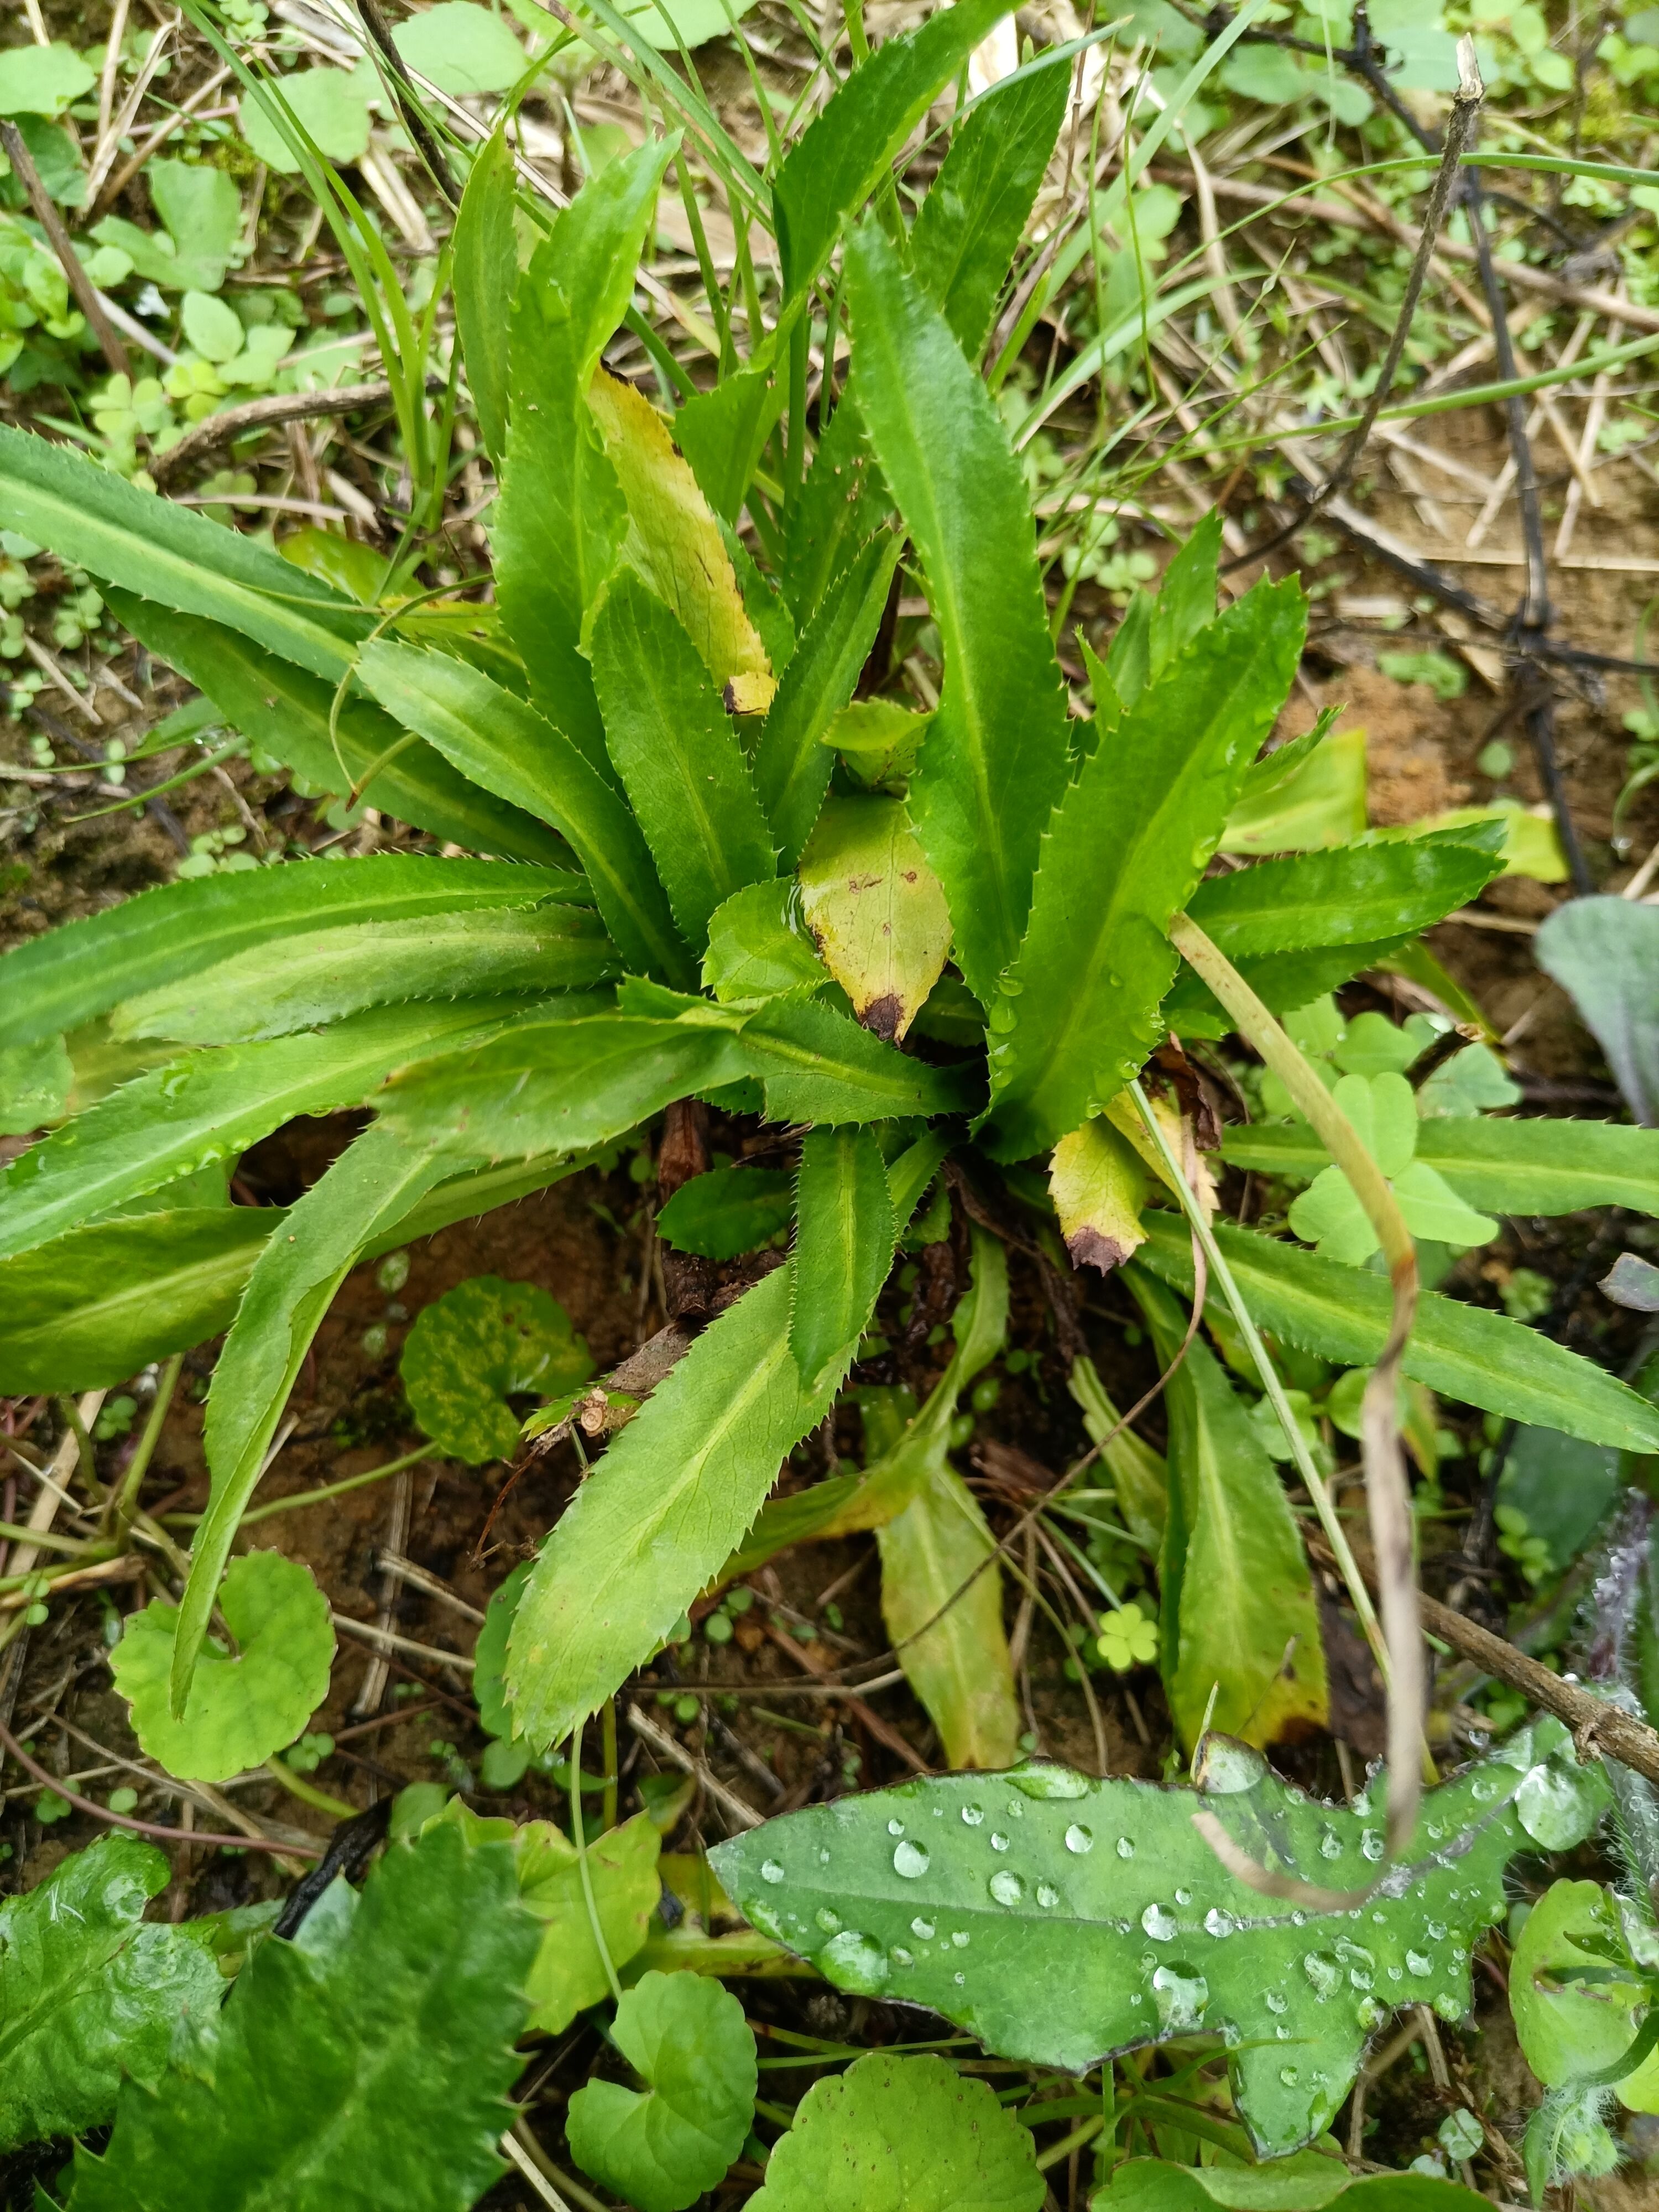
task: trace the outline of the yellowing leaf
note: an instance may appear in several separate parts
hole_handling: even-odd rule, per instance
[[[848,994],[860,1021],[886,1041],[900,1042],[942,971],[951,943],[951,919],[941,887],[908,826],[902,802],[888,797],[829,799],[802,857],[799,869],[803,908],[825,964]]]
[[[1172,1155],[1184,1165],[1208,1221],[1214,1218],[1218,1201],[1215,1184],[1206,1161],[1192,1139],[1191,1124],[1171,1096],[1163,1094],[1149,1097],[1149,1104]],[[1121,1093],[1107,1104],[1103,1117],[1124,1138],[1162,1183],[1178,1195],[1178,1187],[1127,1094]]]
[[[992,1555],[994,1544],[980,1508],[960,1476],[940,1460],[906,1509],[877,1532],[881,1559],[883,1617],[909,1684],[937,1725],[951,1768],[1004,1768],[1014,1763],[1021,1723],[1002,1615],[1002,1576]]]
[[[626,500],[631,526],[623,551],[679,619],[732,712],[763,714],[776,688],[766,650],[744,606],[742,593],[715,517],[661,416],[638,391],[600,370],[594,376],[588,400]]]
[[[526,2027],[556,2035],[581,2010],[608,1994],[608,1978],[596,1944],[576,1849],[551,1822],[534,1822],[518,1828],[514,1840],[520,1899],[546,1929],[525,1989],[534,2006]],[[642,1813],[589,1844],[587,1856],[595,1911],[612,1964],[620,1966],[640,1951],[659,1893],[657,1863],[662,1838],[647,1814]]]
[[[1223,853],[1250,855],[1307,851],[1346,844],[1366,829],[1367,765],[1364,730],[1358,727],[1340,732],[1303,752],[1293,742],[1253,765],[1228,818],[1218,847]]]
[[[1146,1196],[1146,1172],[1135,1149],[1109,1120],[1102,1115],[1065,1137],[1054,1149],[1049,1172],[1050,1190],[1067,1248],[1075,1266],[1093,1265],[1104,1273],[1122,1264],[1145,1239],[1139,1218]]]

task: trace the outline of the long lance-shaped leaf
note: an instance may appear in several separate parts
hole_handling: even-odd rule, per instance
[[[902,542],[896,536],[872,539],[837,578],[806,627],[785,673],[756,744],[752,763],[755,785],[784,869],[794,867],[820,811],[834,763],[832,749],[821,742],[836,714],[849,702],[877,634]]]
[[[517,1024],[494,1046],[410,1068],[389,1088],[384,1110],[410,1143],[496,1159],[568,1152],[608,1142],[679,1097],[738,1080],[750,1071],[736,1030],[703,1024],[605,1014],[571,1020],[548,1012]]]
[[[555,903],[536,910],[490,909],[298,933],[279,945],[257,947],[158,990],[124,1002],[111,1026],[118,1037],[160,1036],[199,1044],[230,1044],[322,1026],[380,1004],[584,990],[617,976],[616,956],[598,914],[580,906]]]
[[[787,296],[793,298],[808,286],[829,257],[842,222],[866,200],[933,100],[963,65],[970,53],[1008,10],[1007,0],[960,0],[908,33],[890,40],[854,71],[793,147],[774,181],[774,216]]]
[[[875,1139],[866,1128],[812,1130],[805,1139],[797,1189],[797,1234],[789,1325],[790,1344],[805,1388],[813,1389],[830,1369],[844,1371],[867,1328],[892,1261],[897,1229],[885,1166]]]
[[[321,928],[525,906],[587,893],[570,872],[478,861],[386,854],[200,878],[149,890],[104,912],[62,925],[0,957],[0,1044],[22,1045],[87,1024],[119,1003],[307,927]]]
[[[1450,1398],[1539,1426],[1556,1429],[1591,1442],[1640,1452],[1659,1451],[1659,1412],[1626,1383],[1509,1317],[1435,1294],[1423,1293],[1402,1364],[1403,1373]],[[1251,1314],[1267,1334],[1344,1365],[1374,1364],[1389,1334],[1389,1288],[1382,1278],[1256,1234],[1217,1224],[1214,1234]],[[1152,1210],[1143,1218],[1149,1235],[1137,1258],[1189,1297],[1193,1287],[1190,1242],[1172,1215]]]
[[[48,548],[64,562],[178,611],[222,623],[319,675],[337,682],[349,665],[352,644],[372,628],[374,617],[251,540],[131,483],[60,445],[16,429],[0,428],[0,526]]]
[[[1628,1126],[1538,1118],[1518,1120],[1435,1116],[1423,1121],[1418,1127],[1415,1158],[1434,1168],[1468,1204],[1487,1212],[1553,1216],[1612,1205],[1659,1216],[1659,1132]],[[1328,1156],[1306,1123],[1230,1129],[1224,1138],[1223,1158],[1242,1168],[1310,1181],[1330,1164]]]
[[[829,1410],[844,1370],[834,1371],[817,1392],[806,1391],[789,1346],[790,1268],[786,1265],[763,1280],[712,1323],[616,1440],[553,1530],[520,1601],[510,1637],[506,1680],[514,1718],[533,1746],[554,1744],[611,1695],[624,1678],[659,1647],[683,1612],[736,1548],[776,1480],[784,1457]]]
[[[173,1715],[183,1717],[200,1647],[235,1531],[258,1482],[270,1443],[307,1352],[341,1284],[380,1227],[400,1219],[444,1175],[441,1158],[404,1147],[394,1131],[378,1122],[364,1132],[289,1211],[283,1230],[266,1244],[254,1267],[210,1384],[204,1431],[211,1484],[207,1510],[197,1531],[177,1626],[169,1686]]]
[[[1269,861],[1200,884],[1187,905],[1192,917],[1230,960],[1330,945],[1359,944],[1413,934],[1469,902],[1504,867],[1503,854],[1483,841],[1462,842],[1450,833],[1408,843],[1352,847]]]
[[[629,307],[637,262],[663,173],[678,141],[651,140],[588,180],[536,252],[518,288],[512,314],[509,419],[502,486],[491,530],[498,601],[524,655],[532,696],[543,714],[571,741],[601,779],[612,777],[599,707],[581,643],[584,618],[613,564],[629,523],[623,492],[589,409],[587,396],[601,349]]]
[[[126,1084],[16,1159],[0,1176],[0,1258],[10,1257],[211,1163],[232,1157],[295,1115],[322,1114],[362,1103],[373,1097],[394,1069],[410,1060],[495,1032],[506,1010],[500,1002],[471,1001],[450,1005],[373,1010],[325,1032],[193,1054]]]
[[[571,870],[571,854],[562,839],[533,814],[507,805],[367,700],[349,697],[330,733],[335,685],[268,653],[219,623],[168,611],[126,592],[106,593],[112,611],[147,647],[187,678],[259,750],[291,769],[308,792],[344,793],[359,788],[378,809],[466,848]]]
[[[1303,640],[1305,602],[1294,581],[1259,586],[1201,631],[1085,763],[1044,837],[1029,929],[992,1018],[992,1108],[986,1140],[998,1158],[1021,1159],[1052,1144],[1105,1105],[1137,1069],[1157,1037],[1158,1006],[1177,964],[1164,932],[1208,865],[1244,771],[1272,726],[1292,679]]]
[[[769,1119],[837,1125],[967,1111],[973,1102],[974,1079],[958,1070],[934,1067],[900,1052],[829,1006],[806,1000],[781,997],[749,1017],[741,1036],[744,1072],[758,1076],[764,1085]]]
[[[872,224],[848,242],[848,260],[860,402],[873,446],[921,556],[944,647],[945,685],[908,795],[915,830],[949,901],[963,976],[988,1008],[998,977],[1015,955],[1024,928],[1042,834],[1064,786],[1067,760],[1065,696],[1048,628],[1024,477],[991,400],[944,320]]]
[[[687,981],[695,971],[677,932],[647,842],[624,800],[570,740],[532,707],[460,660],[380,641],[365,649],[359,672],[366,686],[399,722],[426,738],[460,770],[489,790],[554,824],[580,857],[601,914],[623,959],[632,968]]]
[[[951,1768],[1004,1768],[1016,1759],[1021,1721],[1002,1613],[1003,1587],[994,1540],[981,1510],[959,1474],[941,1459],[930,1468],[908,1504],[876,1532],[882,1565],[882,1607],[884,1624],[912,1690],[938,1728]]]
[[[625,568],[611,580],[593,623],[591,647],[593,678],[604,711],[608,747],[665,886],[675,921],[684,939],[699,951],[707,944],[709,918],[724,901],[750,884],[769,880],[776,874],[776,855],[743,750],[712,681],[677,617],[635,574]]]
[[[469,174],[455,226],[453,285],[457,324],[478,426],[486,450],[499,471],[506,450],[508,400],[511,308],[518,282],[514,151],[503,123],[479,153]]]
[[[286,1218],[282,1209],[227,1206],[155,1212],[82,1228],[0,1264],[0,1392],[9,1395],[109,1388],[137,1373],[151,1362],[204,1340],[228,1326],[263,1243]]]

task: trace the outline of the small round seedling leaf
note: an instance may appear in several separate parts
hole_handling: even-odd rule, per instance
[[[1516,1810],[1523,1829],[1547,1851],[1571,1850],[1593,1831],[1607,1805],[1607,1795],[1599,1764],[1590,1768],[1578,1768],[1567,1755],[1542,1761],[1528,1771],[1516,1796]]]
[[[411,16],[395,28],[392,40],[404,62],[445,92],[459,97],[506,92],[526,70],[527,56],[505,21],[473,0],[440,0],[440,3]]]
[[[336,162],[356,161],[368,149],[370,134],[368,86],[374,80],[337,69],[319,67],[293,72],[279,79],[276,88],[299,125],[320,152]],[[297,174],[301,165],[282,125],[257,97],[249,94],[241,103],[240,118],[243,135],[255,156],[280,174]]]
[[[158,1598],[130,1620],[111,1662],[118,1689],[131,1705],[132,1726],[144,1751],[177,1778],[216,1782],[262,1762],[299,1735],[327,1693],[335,1643],[327,1602],[307,1568],[274,1552],[257,1552],[233,1561],[220,1592],[219,1607],[235,1648],[212,1633],[203,1646],[183,1719],[172,1717],[168,1687],[178,1609]]]
[[[752,2201],[752,2212],[1036,2212],[1046,2192],[1030,2131],[1003,2110],[988,2083],[963,2078],[938,2056],[897,2057],[879,2051],[863,2057],[839,2077],[819,2080],[799,2103],[792,2128],[771,2153],[765,2185]]]
[[[416,1420],[443,1453],[476,1465],[513,1455],[521,1425],[507,1401],[514,1395],[533,1393],[545,1398],[573,1389],[592,1375],[593,1364],[584,1340],[573,1332],[568,1316],[556,1300],[534,1285],[484,1275],[465,1281],[422,1311],[410,1331],[400,1363],[401,1376]]]
[[[648,2086],[644,2094],[605,2081],[589,2081],[570,2100],[566,2131],[572,2154],[582,2170],[643,2212],[681,2212],[720,2180],[742,2148],[751,2123],[757,2077],[754,2041],[739,2002],[717,1983],[690,1973],[665,1974],[652,1972],[622,1998],[612,2032],[615,2045]]]

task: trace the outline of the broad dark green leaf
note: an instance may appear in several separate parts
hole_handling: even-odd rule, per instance
[[[259,945],[277,943],[302,930],[526,906],[585,892],[568,872],[555,869],[509,867],[498,863],[386,854],[209,876],[146,890],[104,912],[62,924],[0,958],[0,1035],[9,1046],[81,1027],[127,998],[160,988]]]
[[[1621,897],[1574,898],[1547,918],[1535,940],[1538,963],[1571,996],[1601,1046],[1634,1116],[1645,1126],[1659,1125],[1659,909]]]
[[[794,1187],[786,1170],[738,1167],[712,1170],[691,1178],[672,1194],[656,1218],[657,1234],[675,1249],[713,1260],[726,1261],[761,1247],[787,1225],[794,1212]]]
[[[1403,1357],[1404,1374],[1454,1400],[1597,1443],[1641,1452],[1659,1451],[1659,1411],[1617,1378],[1507,1316],[1427,1292],[1419,1298],[1415,1326]],[[1387,1338],[1391,1307],[1387,1279],[1255,1233],[1218,1223],[1214,1232],[1248,1307],[1261,1328],[1277,1338],[1346,1365],[1375,1364]],[[1149,1234],[1139,1258],[1189,1297],[1193,1288],[1190,1241],[1178,1216],[1152,1210],[1144,1218]]]
[[[159,1358],[202,1342],[228,1327],[260,1248],[285,1218],[283,1209],[227,1206],[158,1211],[79,1229],[0,1263],[0,1394],[58,1393],[112,1387]]]
[[[1030,2132],[1001,2106],[989,2083],[964,2077],[939,2057],[871,2051],[839,2075],[817,2080],[796,2108],[792,2126],[774,2146],[763,2187],[750,2202],[750,2212],[1036,2212],[1046,2193]]]
[[[835,1373],[816,1395],[805,1391],[788,1342],[791,1268],[778,1267],[710,1324],[606,1451],[552,1530],[519,1606],[510,1636],[507,1683],[520,1731],[537,1747],[558,1742],[659,1647],[682,1613],[737,1547],[776,1480],[785,1455],[824,1416],[842,1378]]]
[[[1329,945],[1364,944],[1415,933],[1473,899],[1504,867],[1502,853],[1446,836],[1397,844],[1347,847],[1265,862],[1200,883],[1188,902],[1188,912],[1230,960]]]
[[[361,1104],[373,1097],[394,1069],[412,1060],[494,1032],[506,1010],[501,1002],[471,1001],[370,1011],[324,1032],[191,1054],[122,1086],[13,1162],[0,1177],[0,1259],[13,1256],[210,1163],[231,1158],[289,1119]]]
[[[1416,1158],[1435,1169],[1468,1204],[1491,1212],[1552,1216],[1616,1204],[1648,1215],[1659,1215],[1659,1132],[1619,1125],[1552,1120],[1434,1117],[1424,1120],[1417,1131]],[[1328,1156],[1306,1123],[1228,1129],[1222,1151],[1228,1162],[1258,1171],[1310,1180],[1329,1164]]]
[[[1293,678],[1303,641],[1306,605],[1296,582],[1260,586],[1197,635],[1085,762],[1045,836],[1028,931],[991,1021],[992,1110],[986,1140],[998,1158],[1021,1159],[1050,1145],[1104,1106],[1142,1062],[1158,1036],[1158,1007],[1173,977],[1177,959],[1164,933],[1204,873],[1244,772],[1276,717]]]
[[[228,625],[275,653],[336,683],[349,665],[352,644],[369,630],[374,617],[239,532],[226,530],[198,513],[139,489],[67,447],[17,429],[0,426],[0,526],[52,550],[64,562],[179,611]]]
[[[935,1776],[777,1819],[710,1853],[725,1889],[755,1925],[805,1956],[842,1990],[925,2007],[970,2030],[995,2054],[1082,2073],[1106,2054],[1198,2033],[1224,2038],[1234,2098],[1259,2147],[1280,2154],[1322,2133],[1347,2093],[1369,2037],[1396,2007],[1423,2002],[1455,2018],[1469,2007],[1471,1947],[1505,1911],[1504,1869],[1529,1842],[1515,1802],[1529,1771],[1558,1772],[1521,1736],[1494,1759],[1425,1794],[1408,1862],[1354,1917],[1322,1917],[1261,1895],[1226,1871],[1192,1820],[1202,1807],[1249,1856],[1328,1889],[1375,1883],[1383,1854],[1380,1786],[1375,1781],[1352,1808],[1312,1802],[1268,1770],[1261,1754],[1224,1737],[1212,1740],[1202,1793],[1029,1764],[1007,1774]]]
[[[789,504],[781,580],[797,623],[806,628],[821,613],[828,590],[879,532],[893,508],[893,501],[869,442],[857,400],[855,375],[850,374],[817,445],[804,480]]]
[[[391,1085],[383,1102],[384,1115],[404,1132],[407,1141],[492,1159],[574,1151],[611,1140],[677,1098],[741,1078],[750,1068],[737,1031],[711,1024],[597,1013],[577,1018],[545,1010],[513,1026],[491,1046],[410,1067]]]
[[[375,1123],[364,1132],[289,1210],[283,1228],[260,1252],[212,1377],[204,1433],[210,1479],[208,1507],[196,1533],[173,1654],[170,1693],[174,1717],[183,1717],[198,1654],[237,1527],[263,1470],[267,1450],[307,1352],[342,1282],[378,1232],[394,1227],[441,1177],[445,1163],[429,1152],[406,1149],[386,1123]]]
[[[497,2147],[522,2059],[514,2047],[527,2015],[523,1991],[541,1936],[537,1920],[519,1904],[512,1846],[492,1839],[469,1849],[456,1826],[438,1822],[413,1844],[392,1847],[372,1873],[360,1900],[345,1893],[331,1942],[267,1941],[254,1952],[222,2015],[156,2087],[124,2087],[112,2137],[103,2155],[77,2149],[70,2204],[81,2212],[343,2212],[393,2203],[404,2212],[465,2212],[506,2168]]]
[[[714,513],[729,523],[736,522],[762,452],[787,398],[787,386],[763,369],[746,369],[726,377],[708,392],[695,393],[675,415],[673,436]]]
[[[166,611],[131,593],[109,592],[111,608],[146,647],[185,675],[259,750],[293,769],[310,792],[344,794],[358,784],[375,807],[465,848],[570,869],[569,848],[534,814],[505,804],[367,700],[348,698],[337,719],[337,756],[328,726],[335,685],[268,653],[221,625]]]
[[[966,62],[969,54],[1008,10],[1006,0],[958,0],[958,5],[927,18],[915,30],[890,40],[851,74],[791,149],[773,184],[774,222],[787,298],[803,292],[828,258],[842,225],[872,193],[934,99]]]
[[[1340,2204],[1341,2212],[1483,2212],[1492,2200],[1448,2179],[1413,2172],[1355,2175],[1331,2153],[1310,2149],[1258,2170],[1234,2166],[1184,2166],[1144,2157],[1133,2158],[1114,2167],[1108,2186],[1091,2199],[1092,2212],[1216,2212],[1216,2209],[1270,2200],[1274,2212],[1325,2212],[1325,2208]]]
[[[1326,1725],[1329,1699],[1317,1601],[1302,1544],[1279,1476],[1221,1366],[1200,1337],[1193,1341],[1169,1380],[1170,1504],[1160,1566],[1165,1684],[1172,1717],[1189,1752],[1207,1724],[1262,1747]],[[1186,1314],[1160,1285],[1132,1270],[1131,1283],[1152,1326],[1161,1369],[1172,1367],[1186,1334]]]
[[[805,628],[756,744],[751,764],[755,787],[785,870],[794,866],[820,811],[833,766],[833,754],[821,741],[852,696],[872,647],[902,544],[896,535],[873,538],[836,579]]]
[[[673,142],[652,139],[588,179],[536,253],[519,285],[512,314],[509,420],[502,487],[491,527],[497,594],[507,626],[524,653],[532,698],[544,716],[568,738],[602,779],[612,780],[599,712],[581,641],[584,618],[613,565],[629,521],[623,493],[588,407],[587,394],[602,349],[629,306],[636,264]]]
[[[1064,787],[1067,763],[1066,699],[1048,633],[1024,477],[991,399],[944,319],[872,223],[848,243],[848,264],[860,401],[871,440],[920,555],[944,648],[944,690],[910,787],[910,812],[920,842],[946,892],[963,975],[988,1007],[999,976],[1016,954],[1024,928],[1041,837]],[[960,6],[924,27],[925,32],[965,12]]]
[[[152,2083],[163,2072],[181,2018],[210,2021],[222,2002],[224,1983],[211,1948],[197,1929],[143,1921],[147,1902],[167,1887],[173,1870],[161,1850],[132,1835],[106,1832],[84,1850],[70,1855],[28,1893],[0,1899],[0,2155],[34,2141],[79,2134],[111,2118],[124,2077]]]
[[[808,1000],[779,998],[749,1017],[739,1041],[744,1072],[757,1076],[764,1085],[768,1119],[835,1125],[967,1111],[973,1100],[974,1079],[957,1070],[934,1067],[897,1050],[830,1006]]]
[[[777,858],[746,760],[727,714],[690,639],[672,611],[630,570],[624,568],[611,580],[592,624],[591,657],[610,752],[653,858],[680,933],[696,949],[707,944],[710,916],[735,891],[776,875]]]
[[[279,945],[256,947],[180,981],[124,1002],[111,1027],[117,1036],[163,1036],[198,1044],[234,1043],[321,1026],[378,1005],[580,990],[616,978],[618,963],[599,915],[580,905],[551,902],[534,909],[484,909],[298,933]]]
[[[708,948],[702,962],[702,983],[723,1004],[772,997],[795,991],[816,992],[831,981],[806,932],[799,911],[798,889],[791,879],[776,879],[747,887],[723,904],[711,919]]]
[[[690,958],[677,933],[645,838],[621,794],[544,715],[475,669],[449,656],[380,641],[364,650],[360,672],[363,683],[400,723],[424,737],[471,779],[555,826],[580,857],[600,912],[623,959],[631,967],[689,981]]]
[[[804,1139],[796,1201],[797,1225],[789,1328],[790,1344],[805,1389],[813,1391],[830,1370],[843,1372],[857,1352],[892,1263],[897,1227],[884,1164],[875,1137],[863,1127],[811,1130]]]
[[[467,1279],[422,1309],[409,1333],[399,1363],[399,1374],[415,1419],[443,1455],[478,1465],[514,1456],[522,1423],[508,1401],[520,1394],[551,1398],[575,1389],[594,1371],[585,1340],[573,1331],[568,1313],[548,1292],[533,1285],[484,1275]]]
[[[477,154],[469,174],[454,229],[453,283],[456,321],[477,423],[487,452],[499,471],[507,448],[511,310],[519,276],[516,235],[514,149],[502,124]]]

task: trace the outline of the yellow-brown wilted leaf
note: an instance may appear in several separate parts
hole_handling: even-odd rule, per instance
[[[1182,1114],[1175,1099],[1168,1095],[1149,1097],[1149,1103],[1171,1153],[1178,1163],[1190,1160],[1194,1187],[1207,1222],[1213,1219],[1218,1202],[1214,1182],[1202,1153],[1191,1143],[1191,1121]],[[1103,1117],[1127,1139],[1153,1174],[1178,1196],[1178,1188],[1142,1121],[1133,1101],[1125,1091],[1117,1094],[1107,1105]]]
[[[623,492],[631,525],[623,551],[691,636],[717,689],[732,693],[726,703],[736,713],[764,713],[777,686],[764,647],[745,610],[740,587],[715,518],[662,416],[635,388],[599,370],[589,391],[590,406]]]
[[[942,889],[910,830],[902,802],[888,797],[830,798],[799,864],[803,908],[825,965],[848,994],[860,1022],[888,1042],[900,1042],[942,971],[951,943],[951,920]]]
[[[1144,1240],[1139,1216],[1147,1194],[1147,1173],[1136,1150],[1104,1116],[1098,1116],[1060,1140],[1052,1155],[1048,1186],[1073,1266],[1094,1265],[1103,1273],[1124,1263]]]
[[[940,1462],[904,1510],[878,1529],[884,1620],[910,1686],[939,1729],[951,1768],[1000,1769],[1014,1764],[1021,1721],[1010,1653],[1003,1623],[1001,1577],[992,1537],[979,1504],[955,1470]]]

